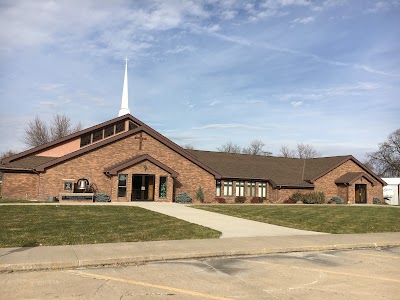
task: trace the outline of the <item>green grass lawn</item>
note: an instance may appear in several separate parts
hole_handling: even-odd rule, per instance
[[[43,245],[44,246],[55,245],[107,243],[188,239],[217,238],[222,234],[217,231],[193,224],[171,217],[136,207],[108,206],[65,206],[53,204],[49,205],[29,206],[0,206],[0,247],[15,247]]]
[[[400,209],[395,207],[381,206],[349,206],[331,205],[329,206],[307,205],[225,205],[202,205],[193,207],[205,210],[257,221],[293,228],[307,230],[337,234],[354,233],[399,232]]]
[[[0,198],[0,204],[3,203],[42,203],[46,201],[27,200],[21,199],[4,198]]]

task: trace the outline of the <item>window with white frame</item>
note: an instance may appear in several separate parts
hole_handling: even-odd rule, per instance
[[[244,181],[237,181],[236,184],[236,196],[244,196],[244,189],[245,185]]]
[[[227,180],[229,181],[224,181],[224,196],[232,196],[233,185],[233,181],[231,181]]]
[[[248,196],[252,197],[255,196],[255,191],[256,183],[254,182],[248,182]]]
[[[219,197],[221,196],[221,180],[216,180],[216,196]]]
[[[258,187],[258,197],[262,197],[266,198],[267,196],[266,197],[267,188],[266,190],[267,184],[266,182],[259,182]]]

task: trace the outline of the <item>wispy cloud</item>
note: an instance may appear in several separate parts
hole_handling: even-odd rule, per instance
[[[307,17],[301,18],[299,18],[294,19],[292,22],[293,23],[297,23],[306,24],[311,23],[315,21],[315,17],[311,16]]]
[[[45,91],[50,91],[59,90],[59,89],[64,87],[65,85],[66,84],[56,83],[45,83],[47,84],[43,84],[39,86],[39,89]]]
[[[262,127],[245,124],[235,123],[227,123],[225,124],[210,124],[198,127],[192,127],[193,130],[207,130],[226,129],[238,129],[247,130],[252,129],[250,130],[256,129],[260,129],[258,130],[266,129]]]
[[[292,101],[291,104],[293,107],[297,107],[302,105],[304,103],[301,101]]]

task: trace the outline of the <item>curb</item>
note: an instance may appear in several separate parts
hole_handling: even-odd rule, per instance
[[[379,242],[377,243],[366,243],[344,244],[323,245],[315,246],[307,246],[279,248],[260,248],[241,250],[218,251],[202,252],[192,252],[162,255],[152,255],[142,256],[124,257],[104,259],[80,260],[79,259],[70,261],[25,263],[7,264],[0,264],[0,272],[28,271],[70,269],[88,267],[113,266],[118,265],[141,264],[151,262],[186,259],[198,259],[224,257],[247,256],[300,252],[324,251],[335,250],[365,249],[378,248],[383,248],[400,246],[400,242]]]

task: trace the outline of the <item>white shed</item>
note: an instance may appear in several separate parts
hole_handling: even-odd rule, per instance
[[[400,178],[381,178],[389,185],[385,186],[384,185],[383,191],[385,202],[391,205],[399,205],[400,191]]]

